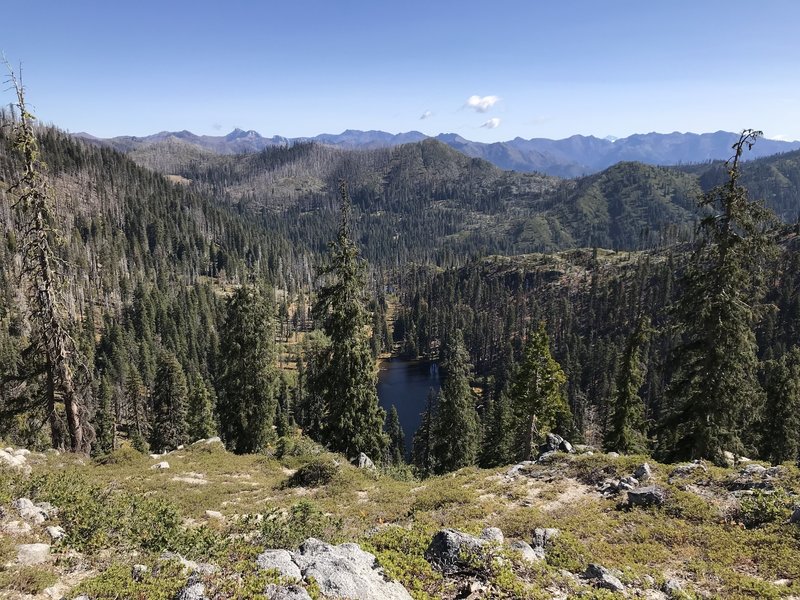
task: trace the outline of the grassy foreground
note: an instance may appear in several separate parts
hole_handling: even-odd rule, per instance
[[[169,549],[188,560],[215,564],[219,570],[206,578],[210,598],[259,598],[266,584],[279,581],[277,573],[255,569],[254,558],[266,547],[294,548],[310,535],[336,543],[352,540],[376,555],[381,564],[418,599],[453,597],[463,580],[443,577],[422,556],[434,533],[443,526],[476,534],[489,525],[501,528],[507,539],[531,540],[535,527],[553,527],[561,530],[543,562],[529,563],[507,547],[474,568],[469,576],[483,581],[486,597],[525,598],[598,598],[649,597],[669,579],[680,583],[684,598],[781,598],[800,596],[800,525],[787,523],[800,493],[800,474],[795,466],[783,465],[768,480],[743,477],[740,466],[723,469],[711,466],[671,476],[675,466],[650,462],[654,482],[668,492],[664,506],[645,509],[626,507],[624,494],[606,497],[598,491],[598,483],[631,474],[646,457],[597,454],[565,455],[510,476],[507,469],[483,470],[472,468],[418,482],[405,471],[379,473],[355,468],[304,439],[283,440],[269,454],[238,456],[226,452],[220,443],[200,443],[153,460],[125,446],[100,462],[50,453],[29,456],[29,472],[0,468],[0,525],[18,518],[11,503],[22,496],[57,507],[57,515],[28,532],[0,537],[0,598],[72,598],[83,593],[92,598],[174,598],[188,578],[179,560],[164,560],[162,552]],[[17,543],[50,542],[43,526],[60,524],[66,535],[52,546],[52,561],[23,567],[15,562]],[[623,593],[594,588],[578,577],[590,562],[614,570],[628,589]],[[133,573],[133,564],[146,565],[147,572]],[[170,463],[167,469],[150,468],[162,461]],[[318,595],[313,584],[306,583],[310,595]]]

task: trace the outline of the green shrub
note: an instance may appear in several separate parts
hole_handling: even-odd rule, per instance
[[[59,579],[49,568],[45,568],[33,566],[27,566],[16,569],[6,571],[0,570],[0,590],[15,591],[24,594],[34,595],[38,594],[55,583]]]
[[[546,560],[548,564],[556,568],[560,568],[575,573],[584,571],[588,565],[588,561],[586,557],[587,552],[582,543],[570,534],[562,532],[559,536],[555,538],[550,542],[551,546],[546,554]]]
[[[129,444],[124,444],[110,453],[96,460],[99,464],[110,465],[134,465],[146,462],[146,456],[136,448]]]
[[[756,489],[753,494],[742,498],[740,504],[739,516],[742,523],[749,528],[788,519],[791,511],[789,499],[786,493],[782,490],[777,490],[771,493]]]
[[[341,530],[342,524],[341,520],[324,514],[313,502],[302,500],[293,505],[288,511],[276,509],[265,515],[261,524],[260,535],[260,541],[263,546],[270,548],[283,548],[290,549],[295,548],[307,538],[312,537],[330,541]]]
[[[113,564],[96,577],[87,580],[83,582],[70,592],[70,597],[74,597],[84,594],[95,600],[139,599],[156,600],[171,600],[176,597],[180,589],[185,585],[187,578],[181,565],[176,562],[167,562],[159,565],[138,581],[133,579],[130,565]]]
[[[303,436],[289,437],[291,436],[285,436],[278,439],[275,451],[275,457],[279,459],[286,457],[313,456],[321,454],[323,451],[322,447],[307,437]]]
[[[293,487],[318,487],[330,483],[340,468],[330,459],[326,458],[317,458],[301,467],[288,481],[288,486]]]

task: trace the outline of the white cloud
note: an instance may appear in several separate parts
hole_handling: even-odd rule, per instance
[[[498,127],[502,120],[496,117],[488,120],[481,125],[481,127],[489,129],[493,129]]]
[[[420,116],[420,120],[424,120],[429,118],[433,116],[433,112],[429,110],[427,110]]]
[[[482,97],[477,95],[471,95],[466,102],[466,106],[473,109],[478,112],[485,113],[495,105],[500,99],[498,96],[491,95]]]
[[[766,136],[767,138],[768,139],[776,141],[791,141],[789,137],[789,136],[782,134],[777,134],[779,135]]]

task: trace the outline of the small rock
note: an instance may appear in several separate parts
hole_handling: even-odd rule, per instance
[[[141,582],[146,576],[149,572],[149,567],[145,565],[141,564],[134,564],[131,571],[131,576],[133,580],[137,582]]]
[[[50,545],[42,543],[35,543],[31,544],[22,544],[17,546],[17,559],[18,563],[24,566],[44,563],[50,561]]]
[[[662,488],[655,486],[648,486],[628,491],[628,504],[632,507],[638,506],[642,507],[657,506],[661,506],[664,502],[666,498],[666,493]]]
[[[694,473],[695,471],[700,470],[707,473],[707,468],[699,461],[692,461],[694,462],[679,465],[672,470],[670,477],[681,477],[690,475]]]
[[[638,481],[643,482],[648,481],[652,476],[652,471],[649,463],[645,462],[638,467],[637,468],[634,473],[634,476]]]
[[[529,471],[532,466],[537,463],[534,461],[524,461],[512,466],[506,473],[506,477],[515,477]]]
[[[47,526],[46,530],[48,534],[53,541],[57,541],[63,538],[66,534],[65,530],[60,526]]]
[[[619,458],[620,454],[616,452],[612,451],[610,453],[609,451],[606,455],[611,458]]]
[[[31,532],[32,528],[30,524],[24,521],[15,521],[17,520],[6,523],[3,527],[3,532],[9,535],[14,536],[23,536],[28,534]]]
[[[500,544],[504,544],[504,535],[501,529],[494,527],[488,527],[483,529],[480,535],[480,538],[487,541],[495,542]]]
[[[264,595],[271,600],[311,600],[311,597],[303,587],[296,585],[281,586],[274,584],[268,584],[264,590]]]
[[[13,456],[22,457],[26,457],[30,455],[31,453],[30,451],[24,448],[15,449],[12,453]]]
[[[210,519],[223,520],[224,520],[224,516],[221,512],[212,510],[206,510],[205,512],[205,516]]]
[[[541,454],[537,459],[537,463],[542,464],[546,464],[558,458],[558,452],[555,450],[552,451],[548,451]]]
[[[598,587],[617,592],[621,592],[625,590],[625,587],[618,578],[611,573],[607,568],[594,564],[589,564],[584,574],[584,577],[591,580]]]
[[[222,441],[219,436],[214,436],[205,440],[205,444],[208,445],[216,443],[220,443],[221,445]]]
[[[555,528],[535,528],[533,534],[532,545],[535,550],[539,548],[544,549],[551,544],[553,540],[557,538],[561,533],[559,529]]]
[[[524,541],[520,540],[515,540],[511,542],[510,547],[520,553],[524,559],[530,562],[537,562],[545,559],[544,552],[537,552],[531,545]]]
[[[293,554],[287,550],[281,549],[268,549],[257,557],[256,563],[259,568],[265,570],[277,570],[282,576],[301,581],[303,576],[299,566],[294,561]]]
[[[150,467],[150,469],[157,470],[166,470],[170,468],[170,464],[166,461],[162,461],[160,462],[155,464]]]
[[[179,444],[176,449],[177,451],[181,451],[184,450],[185,446],[183,444]]]
[[[797,507],[793,512],[789,520],[789,523],[792,524],[800,523],[800,507]]]
[[[21,468],[25,466],[26,460],[24,456],[15,456],[10,452],[6,450],[0,450],[0,463],[3,463],[10,467],[15,468]]]
[[[681,598],[683,595],[683,588],[682,584],[678,581],[674,579],[667,579],[662,587],[662,591],[670,598],[677,599]]]
[[[639,481],[635,478],[631,476],[626,476],[619,481],[617,485],[618,490],[622,491],[626,491],[634,489],[639,487]]]
[[[374,463],[365,453],[361,452],[355,460],[354,462],[359,469],[364,469],[374,471],[376,468]]]
[[[207,600],[205,585],[201,582],[195,582],[191,580],[177,595],[177,600]]]

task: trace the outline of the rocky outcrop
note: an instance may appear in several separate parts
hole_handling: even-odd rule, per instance
[[[17,563],[23,566],[33,565],[47,562],[51,559],[50,552],[50,545],[42,543],[35,543],[31,544],[21,544],[16,547],[17,553]]]
[[[410,600],[411,596],[400,583],[389,580],[373,555],[363,550],[356,544],[348,543],[335,546],[314,538],[308,538],[295,553],[284,550],[267,550],[258,557],[257,564],[260,568],[277,570],[283,577],[297,581],[314,579],[323,595],[327,597],[361,600],[381,599],[390,600]],[[276,586],[270,597],[302,600],[308,597],[304,590],[290,586]]]
[[[356,458],[353,462],[359,469],[364,469],[372,471],[376,470],[375,464],[365,453],[361,452]]]
[[[657,486],[650,486],[634,489],[628,491],[628,505],[631,507],[639,507],[662,506],[666,498],[666,494],[665,490]]]
[[[488,541],[453,529],[443,529],[435,534],[425,553],[426,560],[447,575],[456,573],[470,567],[471,559],[481,555],[482,549],[487,545]]]
[[[589,564],[584,574],[584,578],[597,587],[610,590],[616,592],[624,592],[625,587],[619,579],[606,568],[596,564]]]

